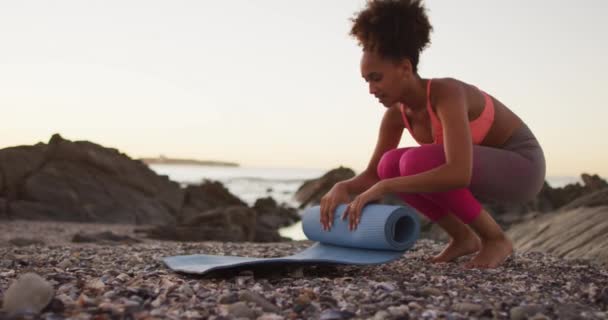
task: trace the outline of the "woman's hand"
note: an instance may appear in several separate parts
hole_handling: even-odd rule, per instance
[[[342,220],[345,220],[347,216],[349,219],[349,230],[355,230],[360,221],[361,214],[364,206],[368,203],[377,200],[381,199],[384,194],[384,191],[380,181],[371,187],[367,190],[354,198],[352,202],[348,204],[348,205],[342,216]]]
[[[339,204],[346,203],[350,202],[350,197],[346,188],[343,184],[337,182],[332,188],[326,195],[321,198],[320,205],[320,220],[323,230],[329,231],[333,224],[334,218],[334,212],[336,208]]]

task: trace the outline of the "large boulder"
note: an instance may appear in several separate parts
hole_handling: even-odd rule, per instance
[[[320,199],[338,182],[349,179],[355,176],[355,174],[353,170],[349,168],[339,167],[339,168],[331,170],[319,178],[306,181],[299,187],[294,196],[297,201],[301,203],[300,208],[303,208],[310,205],[314,205],[320,203]]]
[[[6,199],[4,218],[90,222],[148,224],[174,224],[176,214],[182,208],[183,192],[178,184],[169,180],[166,176],[159,176],[139,161],[135,161],[113,149],[105,148],[90,142],[82,141],[73,142],[66,140],[55,134],[47,145],[23,146],[0,150],[0,171],[4,181],[0,196]]]
[[[46,161],[47,146],[43,144],[38,144],[34,146],[20,146],[7,148],[0,150],[0,175],[3,181],[0,190],[1,194],[5,196],[9,201],[16,198],[20,187],[24,180],[30,175],[41,168]]]
[[[0,220],[3,219],[7,219],[8,217],[8,201],[6,201],[6,199],[2,197],[0,197]]]
[[[247,204],[231,193],[229,191],[221,182],[208,180],[204,180],[201,185],[190,185],[185,188],[185,194],[184,201],[180,215],[178,219],[180,223],[185,223],[194,219],[200,214],[211,209],[234,206],[247,206]]]
[[[65,161],[78,163],[88,168],[94,168],[96,173],[102,173],[106,176],[112,178],[116,183],[138,191],[145,196],[155,198],[169,211],[174,213],[180,210],[184,195],[182,190],[177,183],[172,181],[166,176],[159,175],[153,171],[141,161],[134,160],[112,148],[106,148],[88,141],[78,141],[74,142],[65,140],[58,135],[54,135],[49,142],[48,161]]]
[[[283,204],[279,205],[272,197],[258,199],[252,207],[257,215],[257,221],[255,231],[255,241],[262,242],[275,242],[287,240],[283,237],[276,231],[280,228],[289,226],[299,221],[300,217],[296,209],[287,206]]]

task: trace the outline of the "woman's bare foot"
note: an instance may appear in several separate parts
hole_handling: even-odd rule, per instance
[[[490,240],[482,240],[482,247],[479,253],[470,261],[463,266],[466,268],[495,268],[502,264],[513,252],[512,242],[506,237]]]
[[[470,235],[463,239],[451,239],[447,246],[443,251],[429,260],[434,263],[438,263],[449,262],[459,257],[470,254],[474,253],[480,250],[481,246],[481,241],[472,231]]]

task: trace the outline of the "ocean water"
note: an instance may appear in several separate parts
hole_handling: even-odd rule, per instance
[[[304,181],[320,177],[328,171],[326,169],[290,168],[260,167],[230,167],[216,166],[182,165],[154,164],[149,167],[158,174],[166,175],[172,180],[182,184],[198,184],[207,179],[221,182],[232,193],[251,206],[259,198],[271,196],[279,203],[285,203],[295,208],[300,204],[292,198]],[[301,229],[301,222],[279,230],[280,235],[297,240],[307,239]],[[553,187],[561,187],[570,183],[581,182],[580,177],[566,176],[547,177],[548,183]]]

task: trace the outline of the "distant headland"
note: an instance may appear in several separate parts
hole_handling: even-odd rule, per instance
[[[205,160],[187,159],[169,158],[163,155],[158,156],[160,157],[152,158],[141,158],[140,160],[146,164],[167,164],[190,165],[213,166],[220,166],[237,167],[240,165],[236,163],[219,161]]]

